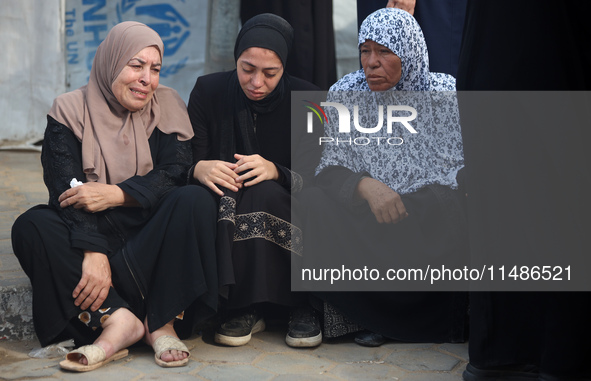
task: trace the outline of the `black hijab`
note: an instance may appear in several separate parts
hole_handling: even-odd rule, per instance
[[[259,47],[274,51],[280,59],[284,68],[283,74],[276,87],[270,94],[260,101],[251,101],[246,95],[239,84],[236,69],[232,75],[228,88],[228,96],[233,112],[223,116],[221,127],[221,159],[230,162],[235,162],[233,155],[237,152],[248,155],[254,154],[259,152],[255,131],[255,123],[253,114],[263,114],[271,112],[284,100],[289,86],[285,68],[287,57],[292,45],[293,37],[293,29],[287,21],[276,15],[267,13],[258,15],[248,20],[241,29],[237,37],[234,50],[235,62],[245,50],[252,47]]]

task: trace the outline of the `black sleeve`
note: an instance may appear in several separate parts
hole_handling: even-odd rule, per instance
[[[147,209],[154,207],[163,195],[176,187],[187,184],[188,173],[192,160],[190,141],[179,141],[176,134],[165,134],[156,128],[149,140],[154,165],[152,170],[145,175],[141,176],[137,175],[117,184],[122,190],[139,202],[142,208]]]
[[[212,149],[212,138],[209,133],[208,128],[208,114],[212,112],[212,110],[208,110],[207,92],[203,87],[203,78],[199,77],[190,95],[187,109],[194,133],[194,136],[191,140],[191,146],[193,155],[193,159],[195,163],[210,157],[210,152]]]
[[[207,92],[204,88],[204,81],[203,77],[199,77],[196,82],[195,86],[191,92],[187,108],[194,134],[191,140],[191,147],[193,159],[193,165],[188,172],[188,183],[193,184],[199,184],[199,182],[193,178],[193,174],[195,166],[199,161],[211,159],[212,151],[213,138],[210,134],[209,130],[210,122],[208,122],[208,116],[213,110],[209,110]]]
[[[71,247],[83,250],[90,250],[108,254],[108,245],[106,237],[98,232],[97,221],[97,216],[71,206],[64,208],[60,207],[58,199],[63,192],[70,188],[70,182],[73,177],[81,181],[85,181],[85,175],[82,168],[81,144],[71,130],[48,116],[48,124],[45,132],[41,157],[43,169],[43,177],[49,193],[49,205],[55,209],[70,229],[70,235]]]
[[[325,191],[330,197],[335,199],[353,211],[358,210],[366,205],[366,201],[356,196],[356,191],[358,183],[365,177],[372,177],[367,171],[359,172],[355,172],[343,166],[330,166],[323,169],[316,177],[316,185]]]
[[[323,130],[316,128],[312,133],[308,133],[304,128],[294,128],[294,120],[295,116],[291,113],[291,96],[293,96],[293,92],[308,92],[306,97],[318,103],[327,98],[316,85],[292,76],[288,76],[288,81],[292,94],[290,94],[290,117],[289,122],[291,126],[290,130],[291,152],[291,169],[275,163],[280,173],[278,182],[293,192],[298,192],[305,186],[309,186],[313,184],[315,171],[320,161],[322,150],[319,139],[323,134]]]
[[[81,148],[81,144],[70,129],[56,121],[48,116],[48,124],[45,134],[41,158],[44,171],[44,180],[49,192],[49,205],[56,209],[70,229],[72,247],[109,254],[108,238],[99,232],[99,218],[120,211],[116,208],[95,214],[71,207],[61,208],[58,201],[59,196],[70,187],[70,182],[72,178],[85,182],[86,177],[83,171]],[[149,140],[154,168],[144,176],[134,176],[117,185],[125,192],[139,202],[142,208],[147,209],[154,207],[163,195],[176,187],[187,184],[187,172],[192,160],[189,141],[180,142],[175,134],[166,135],[156,128]]]
[[[278,173],[278,178],[276,181],[284,188],[293,192],[297,192],[301,190],[301,184],[303,184],[302,178],[297,172],[293,171],[288,168],[277,163],[273,162],[277,169]]]
[[[303,187],[312,185],[315,178],[314,174],[320,160],[322,152],[322,148],[319,144],[319,139],[322,134],[318,128],[312,133],[306,133],[299,129],[292,133],[299,134],[293,148],[294,150],[292,157],[292,167],[290,170],[286,169],[283,171],[285,175],[290,181],[290,187],[293,193],[300,191]]]

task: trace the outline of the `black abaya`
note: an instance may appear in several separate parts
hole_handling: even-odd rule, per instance
[[[462,108],[465,95],[459,94],[466,165],[471,252],[482,257],[493,256],[499,253],[536,256],[558,247],[556,254],[589,256],[589,216],[591,210],[587,192],[591,184],[589,165],[591,158],[587,145],[591,137],[588,127],[568,125],[544,128],[536,123],[517,123],[510,119],[494,124],[499,110],[481,110],[479,117],[474,119]],[[591,29],[586,19],[591,10],[588,2],[518,1],[508,9],[493,1],[471,1],[468,6],[457,84],[458,90],[480,90],[503,91],[535,90],[540,91],[591,90],[591,56],[588,45]],[[530,364],[539,367],[541,371],[569,380],[576,375],[591,375],[585,362],[591,354],[588,343],[591,339],[588,317],[591,312],[591,296],[585,292],[503,293],[484,292],[471,294],[470,362],[479,369],[518,364]],[[525,230],[532,232],[533,239],[514,233]],[[523,189],[534,189],[532,193],[519,192]],[[501,209],[510,213],[495,213]]]
[[[156,129],[149,140],[154,162],[153,176],[146,175],[146,181],[139,177],[120,187],[133,188],[128,193],[143,194],[135,199],[149,203],[145,208],[116,208],[92,214],[71,207],[60,209],[56,198],[72,177],[83,178],[80,154],[80,143],[69,129],[50,118],[45,137],[42,159],[46,183],[50,194],[50,205],[40,205],[28,211],[18,218],[12,229],[12,239],[14,251],[33,286],[33,311],[36,333],[43,347],[69,334],[79,345],[93,342],[98,333],[77,322],[81,309],[75,306],[71,294],[82,276],[83,249],[101,251],[109,257],[113,286],[101,308],[128,308],[142,321],[147,317],[150,332],[158,329],[186,310],[190,310],[192,318],[200,320],[214,314],[217,307],[217,275],[215,265],[215,202],[210,194],[197,186],[177,187],[174,182],[186,182],[186,174],[175,180],[166,177],[176,172],[172,168],[161,176],[156,173],[169,165],[187,168],[190,162],[182,158],[189,150],[189,144],[178,142],[175,135],[166,135]],[[68,217],[78,215],[78,220]]]
[[[266,181],[241,189],[236,193],[226,189],[224,197],[217,196],[219,205],[217,243],[219,282],[226,308],[233,309],[266,302],[286,306],[294,306],[302,304],[304,300],[301,294],[291,292],[290,273],[291,255],[301,255],[301,241],[297,243],[295,237],[302,236],[297,221],[292,221],[292,192],[297,192],[305,181],[310,178],[321,153],[317,145],[302,142],[310,137],[304,132],[291,134],[291,91],[309,91],[318,90],[317,86],[286,74],[282,75],[285,82],[282,98],[271,107],[260,112],[251,108],[248,101],[240,102],[244,94],[237,93],[228,95],[229,91],[243,92],[238,85],[235,72],[223,72],[199,77],[189,99],[188,109],[195,136],[192,140],[194,160],[230,160],[234,152],[245,154],[258,154],[275,164],[279,173],[279,179]],[[305,171],[298,173],[292,170],[292,155]]]
[[[462,192],[439,185],[431,185],[416,192],[400,196],[410,216],[396,224],[379,224],[366,202],[354,208],[335,201],[340,188],[331,173],[320,173],[318,182],[325,190],[314,188],[304,190],[301,197],[306,216],[304,235],[305,241],[304,268],[337,268],[360,269],[364,267],[378,268],[383,277],[388,268],[406,268],[414,258],[418,266],[433,261],[457,261],[466,256],[464,196]],[[362,292],[336,291],[332,292],[314,292],[325,302],[324,315],[324,336],[330,338],[366,329],[392,339],[409,342],[463,342],[466,338],[467,292]]]

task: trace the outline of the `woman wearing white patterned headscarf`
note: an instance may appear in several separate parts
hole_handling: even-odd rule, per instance
[[[365,19],[360,28],[358,39],[358,45],[360,49],[366,41],[372,41],[388,49],[401,60],[401,79],[396,83],[392,83],[391,89],[403,91],[455,90],[455,78],[449,74],[429,72],[428,53],[422,30],[412,15],[400,9],[392,8],[383,8],[373,13]],[[370,87],[366,79],[365,68],[346,75],[331,87],[330,91],[369,91]]]
[[[363,68],[345,76],[332,86],[327,97],[328,102],[340,103],[350,110],[350,132],[344,133],[339,130],[337,107],[325,107],[327,118],[322,158],[317,170],[317,183],[323,191],[310,197],[309,219],[310,225],[305,228],[306,258],[317,258],[325,253],[339,253],[338,258],[332,258],[328,263],[340,267],[342,262],[351,268],[371,264],[383,270],[413,263],[453,258],[465,252],[463,202],[463,192],[459,190],[458,174],[463,166],[461,134],[455,98],[455,78],[446,74],[429,72],[428,54],[421,28],[410,14],[400,9],[384,8],[369,15],[360,28],[358,44]],[[328,293],[320,295],[328,303],[325,312],[325,337],[333,337],[363,329],[370,330],[357,335],[356,341],[363,345],[378,345],[387,337],[398,340],[435,342],[463,340],[463,314],[465,295],[452,293],[416,293]],[[387,126],[389,105],[411,106],[416,114],[407,128],[401,122]],[[394,282],[389,286],[376,284],[370,290],[394,290]],[[342,315],[352,323],[343,324]]]
[[[411,15],[405,11],[393,8],[384,8],[373,13],[362,23],[358,42],[363,69],[346,75],[331,87],[327,100],[348,105],[360,105],[360,120],[365,121],[365,126],[376,126],[378,122],[377,106],[399,104],[414,105],[419,112],[414,124],[418,133],[414,134],[403,128],[392,132],[404,142],[394,150],[388,145],[349,145],[325,144],[322,159],[316,172],[330,166],[344,166],[357,172],[367,171],[375,178],[400,194],[412,192],[431,184],[437,184],[458,188],[457,173],[463,166],[462,142],[455,96],[455,79],[447,74],[429,72],[427,48],[420,27]],[[336,123],[326,125],[325,136],[337,136]],[[365,139],[372,136],[351,128],[351,138]],[[327,107],[326,111],[329,121],[339,120],[335,108]]]

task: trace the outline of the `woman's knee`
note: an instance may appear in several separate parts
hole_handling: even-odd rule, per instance
[[[192,213],[198,213],[200,214],[209,213],[213,215],[217,215],[217,204],[213,195],[204,188],[196,185],[188,185],[186,186],[180,187],[174,190],[172,194],[174,198],[174,207],[189,211]]]
[[[42,232],[54,224],[50,223],[54,216],[55,212],[51,209],[33,208],[20,215],[15,221],[12,227],[11,234],[11,238],[14,246],[15,243],[20,243],[34,240],[40,238]]]
[[[323,201],[327,199],[328,195],[321,189],[317,187],[306,187],[300,192],[295,196],[299,202],[305,205],[312,205],[318,203],[320,199]]]
[[[14,247],[14,243],[22,242],[29,235],[28,232],[34,231],[34,225],[33,219],[29,210],[18,217],[15,221],[12,226],[11,233],[11,237]]]
[[[275,181],[264,181],[251,187],[245,187],[245,191],[256,193],[264,195],[270,194],[289,193],[282,185]]]
[[[240,201],[242,203],[246,201],[262,207],[266,206],[270,208],[279,205],[291,205],[291,196],[290,192],[277,182],[273,181],[264,181],[251,187],[246,187]]]
[[[12,227],[11,236],[11,240],[14,254],[19,260],[23,268],[27,273],[35,264],[41,260],[41,253],[46,252],[45,248],[46,244],[65,244],[69,248],[67,229],[60,218],[54,210],[47,208],[33,208],[24,213],[16,219]],[[62,227],[66,233],[59,231]]]

